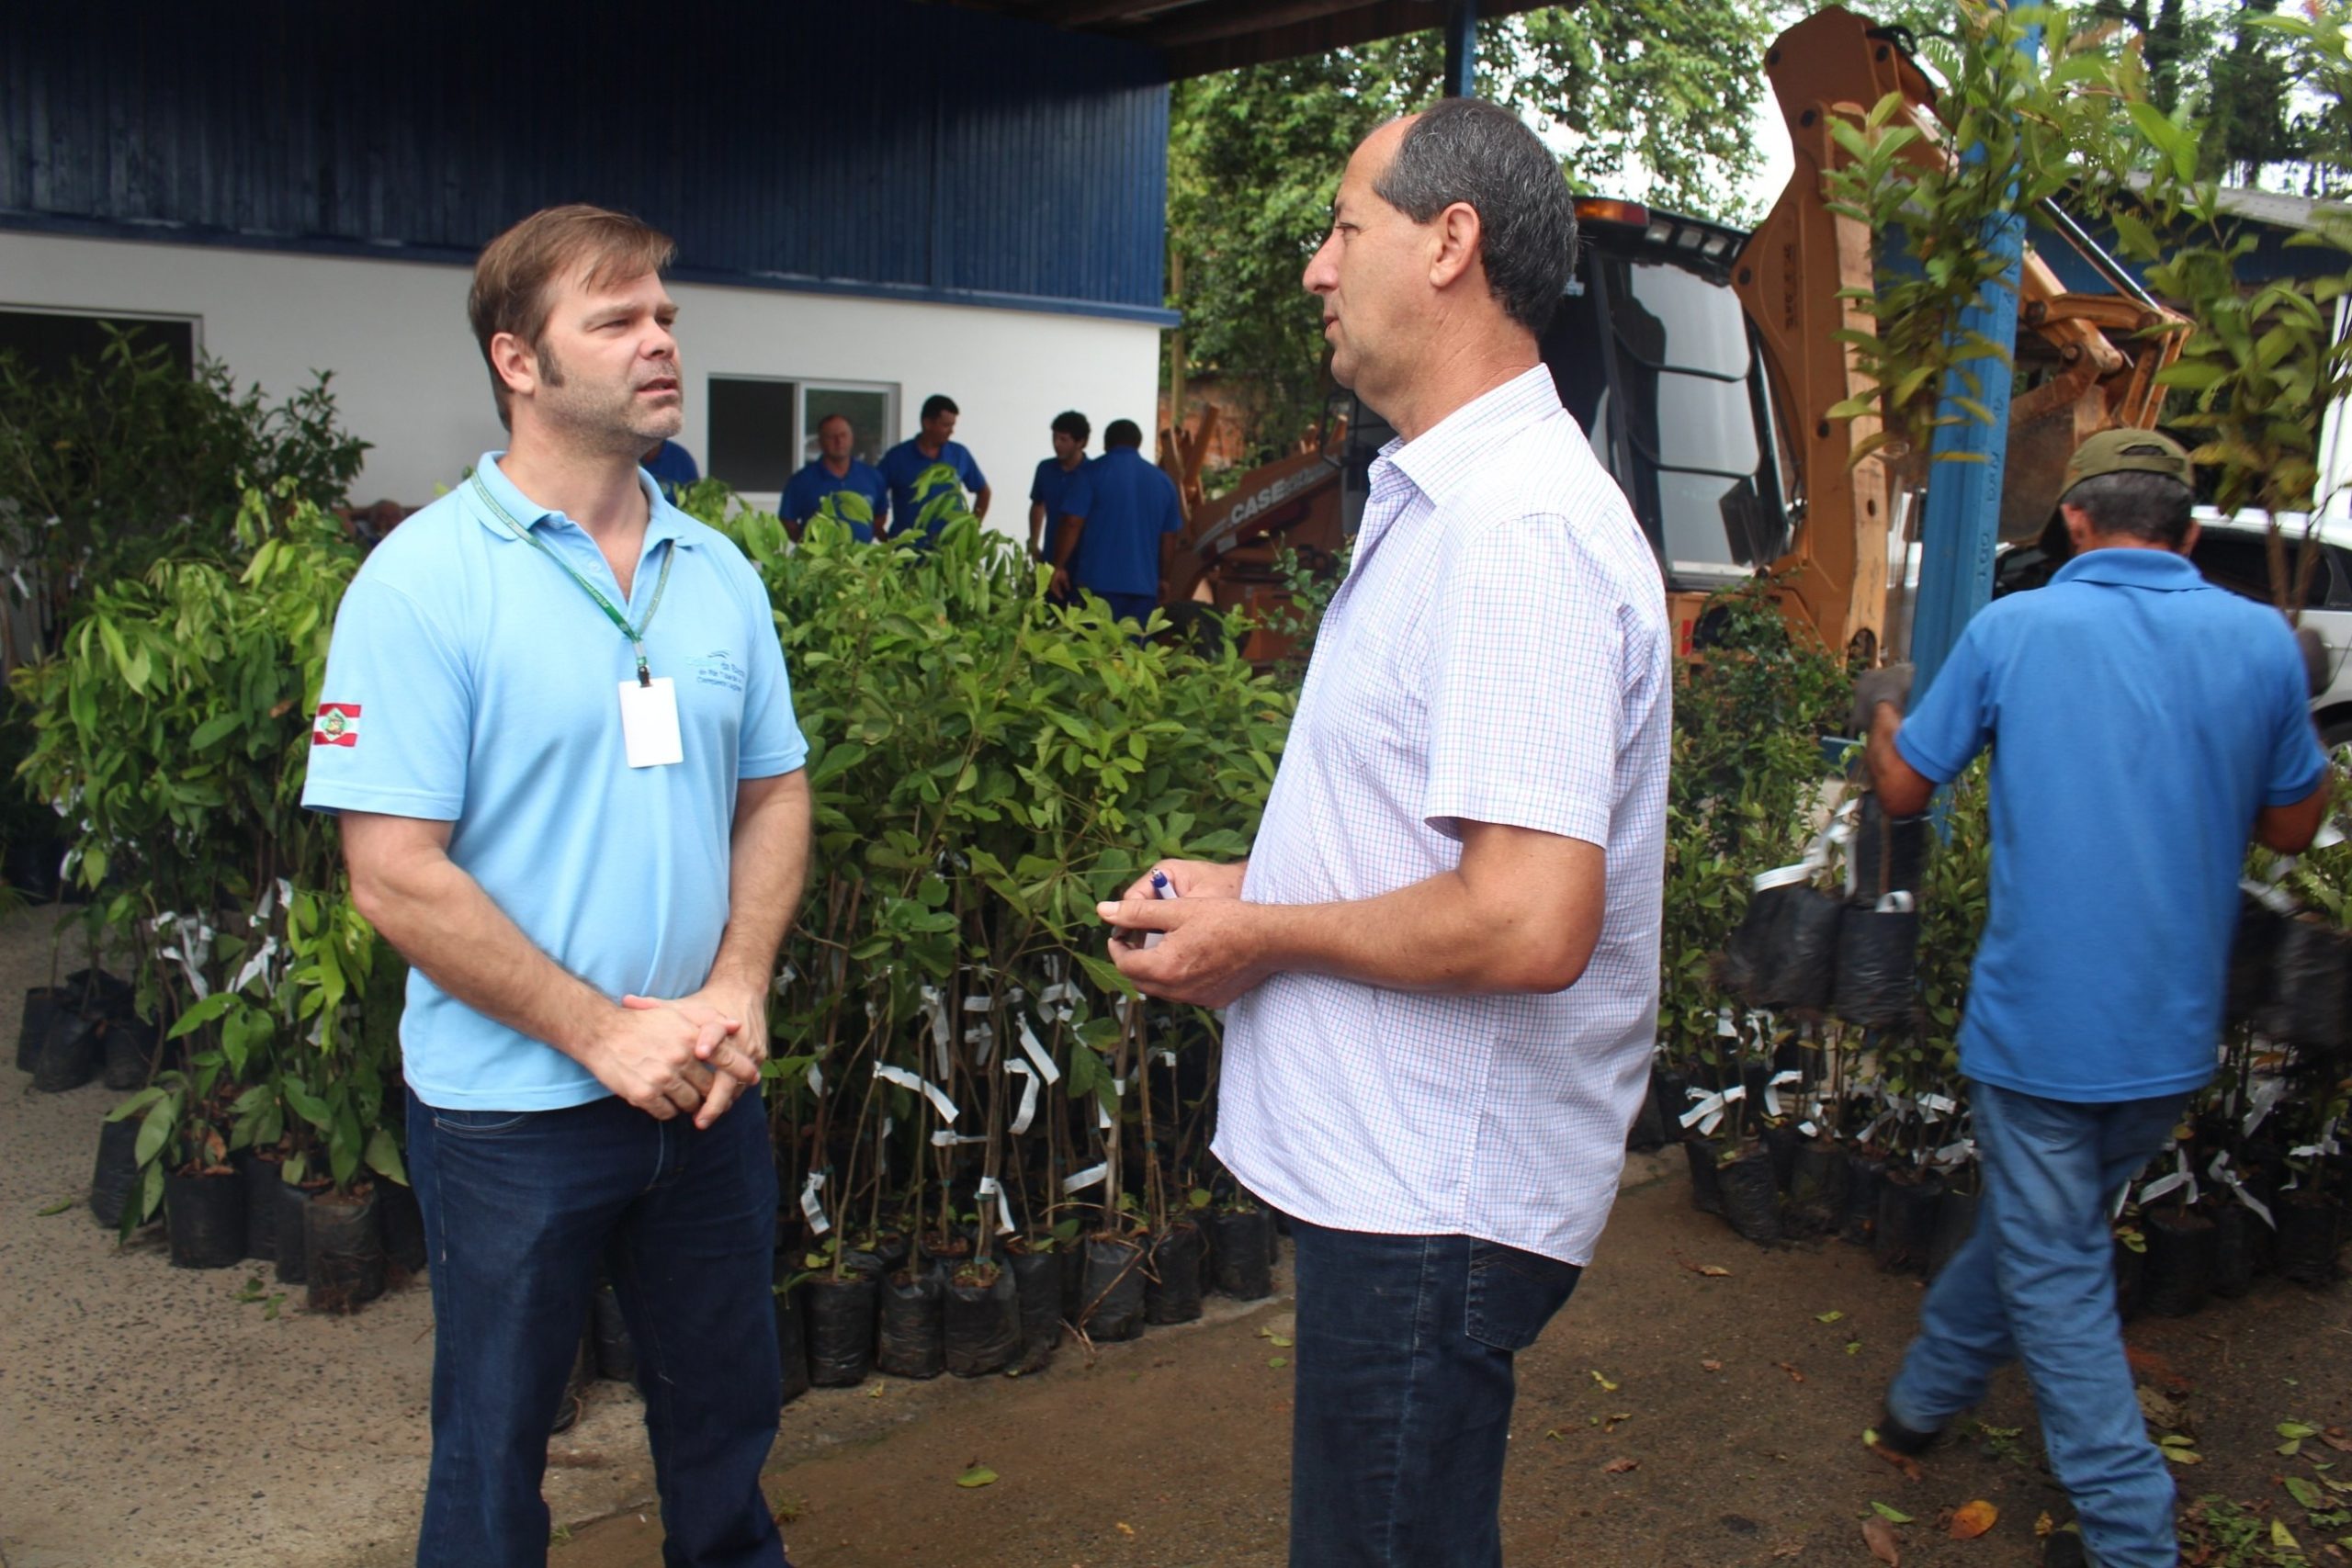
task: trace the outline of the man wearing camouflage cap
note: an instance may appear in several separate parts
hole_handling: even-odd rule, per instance
[[[1972,975],[1960,1043],[1984,1183],[1974,1233],[1936,1280],[1877,1427],[1882,1444],[1919,1453],[2012,1357],[2024,1362],[2052,1471],[2075,1501],[2081,1530],[2052,1536],[2044,1563],[2092,1562],[2103,1568],[2167,1568],[2177,1562],[2170,1474],[2144,1429],[2116,1315],[2109,1213],[2122,1186],[2166,1143],[2188,1099],[2213,1074],[2246,840],[2291,854],[2310,843],[2326,807],[2325,764],[2306,711],[2310,686],[2296,638],[2276,611],[2207,584],[2187,557],[2196,539],[2190,461],[2177,445],[2150,430],[2109,430],[2087,439],[2071,460],[2058,504],[2075,555],[2042,590],[2007,596],[1975,616],[1913,712],[1902,713],[1908,667],[1872,672],[1857,688],[1871,775],[1888,812],[1912,814],[1989,746],[1993,846],[1989,917]]]

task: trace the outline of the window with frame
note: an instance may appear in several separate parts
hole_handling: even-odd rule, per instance
[[[101,311],[80,311],[21,306],[0,306],[0,352],[11,355],[19,367],[37,378],[63,378],[77,360],[96,367],[109,342],[109,329],[128,334],[136,348],[161,346],[173,364],[192,376],[200,344],[198,318],[137,315]]]
[[[796,471],[819,456],[818,425],[836,413],[849,419],[854,432],[853,457],[872,464],[891,443],[897,425],[899,389],[896,384],[803,380],[798,378],[711,376],[706,381],[708,455],[706,471],[742,492],[781,492]]]

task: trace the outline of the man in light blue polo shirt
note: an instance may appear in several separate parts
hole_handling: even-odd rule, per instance
[[[922,504],[930,492],[918,493],[918,480],[933,467],[944,465],[954,470],[961,486],[972,494],[971,509],[976,518],[985,519],[993,493],[969,449],[951,439],[961,412],[956,401],[943,394],[933,394],[922,404],[919,434],[888,449],[877,466],[889,490],[889,510],[896,522],[896,533],[919,545],[928,545],[936,537],[936,524],[925,529],[921,517]]]
[[[854,539],[868,543],[886,531],[889,503],[888,487],[877,469],[854,457],[855,434],[849,419],[836,412],[819,422],[820,457],[793,475],[781,497],[779,512],[796,540],[830,495],[843,492],[862,498],[871,510],[870,522],[843,518]]]
[[[478,261],[469,309],[512,440],[368,558],[338,609],[304,803],[338,813],[356,905],[413,965],[402,1030],[410,1169],[432,1241],[434,1449],[416,1560],[422,1568],[543,1562],[549,1520],[540,1492],[547,1443],[602,1263],[615,1285],[637,1348],[671,1564],[778,1566],[785,1554],[758,1483],[781,1399],[769,1267],[778,1191],[758,1084],[775,954],[803,888],[810,834],[804,750],[767,597],[750,565],[724,537],[664,503],[637,463],[648,446],[679,429],[682,381],[665,289],[670,241],[624,215],[572,206],[538,212],[491,243]]]
[[[1105,453],[1084,468],[1061,498],[1062,515],[1055,544],[1053,592],[1059,596],[1082,592],[1100,597],[1115,617],[1145,624],[1159,603],[1162,538],[1182,529],[1182,509],[1172,479],[1140,455],[1141,430],[1133,421],[1120,419],[1105,427]]]
[[[2073,457],[2060,505],[2075,556],[2044,588],[1996,602],[1972,620],[1925,697],[1905,718],[1899,671],[1866,676],[1857,693],[1872,777],[1889,813],[1913,814],[1989,744],[1993,845],[1989,916],[1974,964],[1960,1041],[1985,1185],[1975,1232],[1938,1278],[1923,1304],[1921,1330],[1887,1396],[1880,1440],[1904,1453],[1921,1451],[1953,1416],[1980,1399],[1996,1367],[2021,1358],[2033,1393],[2052,1471],[2075,1500],[2082,1533],[2054,1536],[2045,1563],[2088,1556],[2102,1568],[2162,1568],[2177,1562],[2171,1476],[2145,1432],[2116,1315],[2108,1213],[2121,1187],[2167,1142],[2188,1096],[2213,1076],[2247,838],[2292,854],[2312,840],[2327,801],[2324,762],[2307,714],[2308,679],[2294,637],[2278,613],[2205,583],[2187,557],[2195,543],[2190,464],[2179,446],[2154,432],[2119,429],[2092,436]]]

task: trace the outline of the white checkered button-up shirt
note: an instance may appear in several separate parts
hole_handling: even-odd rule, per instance
[[[1287,1213],[1331,1228],[1398,1235],[1468,1234],[1580,1265],[1588,1262],[1614,1197],[1626,1134],[1645,1088],[1655,1031],[1671,699],[1668,626],[1658,567],[1630,510],[1540,366],[1468,404],[1410,444],[1391,443],[1376,462],[1351,569],[1329,607],[1241,894],[1250,902],[1307,904],[1371,898],[1457,867],[1462,821],[1523,827],[1581,840],[1606,850],[1607,904],[1596,952],[1576,985],[1551,995],[1421,995],[1309,974],[1279,974],[1229,1009],[1216,1152],[1242,1182]]]

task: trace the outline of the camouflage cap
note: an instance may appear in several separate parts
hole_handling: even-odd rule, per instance
[[[2064,495],[2083,480],[2120,472],[2149,472],[2173,479],[2194,489],[2193,467],[2184,448],[2169,438],[2153,430],[2117,428],[2096,433],[2079,446],[2066,466],[2060,495]]]

